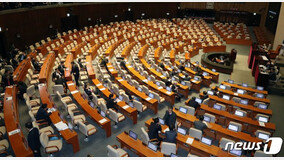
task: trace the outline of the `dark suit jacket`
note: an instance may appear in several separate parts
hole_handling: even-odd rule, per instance
[[[115,108],[116,102],[113,100],[115,99],[109,99],[107,100],[107,104],[106,104],[108,109],[111,108],[115,109],[116,111],[116,106]]]
[[[38,111],[35,118],[37,119],[35,120],[40,120],[44,119],[45,120],[49,119],[49,115],[52,113],[47,113],[46,109],[45,111],[41,106],[38,110]]]
[[[72,70],[71,73],[73,73],[75,77],[79,77],[79,75],[80,71],[79,68],[76,64],[72,66]]]
[[[164,142],[175,143],[176,143],[177,132],[175,131],[166,131],[165,133],[166,139],[165,137]]]
[[[162,130],[162,129],[160,125],[158,124],[154,124],[156,123],[152,122],[149,127],[149,130],[148,135],[150,139],[160,138],[159,137],[159,133],[157,132]]]
[[[37,128],[33,128],[28,134],[28,138],[27,139],[29,147],[34,151],[34,150],[38,150],[39,152],[41,145],[39,137],[39,130]]]
[[[170,126],[171,125],[175,125],[176,121],[176,115],[173,111],[172,113],[171,116],[167,110],[163,118],[165,122],[166,125]]]
[[[9,79],[6,75],[3,75],[2,78],[2,82],[4,83],[5,87],[11,85],[15,84],[14,83],[13,78],[11,75]]]
[[[64,74],[64,68],[66,68],[62,65],[60,65],[59,64],[58,69],[63,76]]]
[[[201,130],[203,132],[204,129],[208,128],[206,125],[206,124],[199,120],[195,121],[194,122],[194,128]]]
[[[191,99],[188,103],[188,105],[195,108],[196,109],[200,107],[200,106],[196,101]]]
[[[208,98],[210,96],[206,95],[204,97],[203,95],[202,101]]]

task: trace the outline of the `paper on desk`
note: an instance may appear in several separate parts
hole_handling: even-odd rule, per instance
[[[53,125],[57,128],[58,132],[59,131],[68,129],[68,125],[62,121],[59,122]]]
[[[101,124],[107,121],[105,118],[102,119],[98,122],[101,123]]]
[[[152,99],[149,97],[146,98],[147,102],[148,101]]]
[[[12,100],[12,97],[11,96],[9,97],[7,97],[6,100],[9,100],[7,101]]]
[[[108,70],[111,72],[115,70],[113,69]]]
[[[196,80],[192,80],[193,84],[194,83],[198,82]]]
[[[171,94],[171,92],[169,91],[165,92],[168,94]]]
[[[259,122],[259,125],[265,127],[265,123],[263,122]]]
[[[78,92],[78,90],[75,90],[70,93],[73,94],[74,94]]]
[[[47,112],[50,112],[48,113],[53,112],[57,110],[54,108],[49,108]]]
[[[118,80],[119,82],[124,80],[125,79],[120,79]]]
[[[262,56],[262,59],[266,61],[268,60],[266,56]]]
[[[158,87],[158,89],[162,89],[164,87]]]
[[[148,81],[149,80],[145,79],[142,81],[147,83]]]
[[[20,129],[15,129],[15,130],[8,132],[9,137],[10,136],[16,134],[20,132]]]
[[[98,84],[97,85],[97,86],[101,86],[103,84],[100,83]]]
[[[188,138],[186,142],[186,143],[191,145],[193,143],[194,139],[192,138]]]
[[[162,75],[159,77],[164,78],[166,77]]]
[[[164,131],[164,132],[169,131],[169,127],[167,127]]]
[[[238,96],[238,93],[234,93],[235,96]]]
[[[74,83],[69,83],[68,86],[70,86],[74,85]]]
[[[121,108],[125,109],[130,108],[128,107],[130,106],[126,105]]]
[[[105,89],[105,88],[101,88],[100,91],[106,90]]]

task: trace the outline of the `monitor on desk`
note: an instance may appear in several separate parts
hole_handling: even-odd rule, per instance
[[[142,92],[142,88],[140,87],[138,87],[138,91]]]
[[[237,93],[242,94],[246,93],[245,92],[245,91],[241,89],[237,89]]]
[[[207,72],[203,72],[202,75],[204,76],[208,76],[209,74]]]
[[[196,98],[195,101],[200,104],[202,103],[202,99],[198,98]]]
[[[160,82],[157,81],[156,84],[158,86],[160,86]]]
[[[221,85],[218,87],[225,90],[226,88],[226,86],[225,85]]]
[[[198,65],[199,63],[199,61],[194,62]]]
[[[166,78],[167,76],[166,72],[165,71],[163,74]]]
[[[184,81],[182,81],[181,84],[185,86],[186,85]]]
[[[174,69],[174,66],[171,66],[171,69]]]
[[[147,79],[149,81],[151,81],[151,77],[149,75]]]
[[[208,138],[204,137],[202,137],[201,140],[201,142],[205,144],[210,146],[212,144],[212,140]]]
[[[263,109],[267,109],[267,105],[265,104],[260,104],[259,103],[258,108]]]
[[[242,117],[244,116],[244,113],[238,110],[236,110],[235,113],[235,115]]]
[[[184,129],[179,127],[177,130],[177,132],[183,135],[186,135],[186,130]]]
[[[214,95],[213,91],[209,90],[208,92],[207,90],[207,94],[212,95]]]
[[[175,79],[176,78],[172,77],[172,81],[175,81]]]
[[[188,64],[185,64],[186,69],[188,66]]]
[[[260,132],[259,132],[257,136],[259,138],[263,140],[267,140],[270,136],[267,134]]]
[[[100,114],[102,117],[106,117],[106,116],[105,112],[101,111]]]
[[[154,143],[148,142],[148,148],[149,148],[155,152],[157,151],[157,145],[152,144]]]
[[[264,94],[258,93],[256,95],[257,98],[264,98]]]
[[[165,124],[163,119],[159,117],[159,122],[162,126],[163,125]]]
[[[199,81],[199,77],[195,76],[194,79],[194,80]]]
[[[210,117],[204,115],[204,121],[208,122],[209,124],[211,120],[211,118]]]
[[[123,99],[122,95],[119,95],[119,100],[121,100],[122,102]]]
[[[172,153],[171,153],[170,157],[178,157],[176,154]]]
[[[258,121],[266,123],[268,122],[268,118],[267,117],[259,116],[258,119]]]
[[[242,83],[243,88],[244,87],[248,87],[248,84],[244,83]]]
[[[154,98],[154,94],[150,92],[149,95],[149,97],[153,99]]]
[[[134,108],[134,106],[132,102],[129,102],[129,106],[133,108]]]
[[[234,155],[239,156],[243,155],[242,154],[242,150],[230,150],[229,152]]]
[[[228,83],[233,84],[234,84],[234,80],[228,79]]]
[[[178,69],[178,73],[181,73],[181,71],[182,70]]]
[[[137,140],[138,135],[134,132],[131,130],[129,130],[129,136],[135,140]]]
[[[187,109],[183,107],[179,107],[179,111],[186,114],[187,113]]]
[[[233,131],[238,132],[238,126],[231,124],[229,124],[228,129]]]
[[[212,69],[213,72],[216,72],[216,69]]]
[[[223,97],[222,98],[226,100],[230,100],[230,96],[228,95],[223,95]]]
[[[170,86],[166,87],[166,90],[170,92],[171,92],[171,88],[169,87]]]
[[[263,91],[264,89],[265,88],[261,86],[257,86],[257,90],[259,90]]]
[[[247,105],[248,104],[248,100],[246,99],[241,99],[240,104]]]
[[[215,104],[214,104],[213,108],[219,110],[221,110],[221,105]]]

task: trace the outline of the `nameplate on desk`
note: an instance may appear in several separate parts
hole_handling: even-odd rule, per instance
[[[265,123],[263,122],[259,122],[259,124],[260,126],[265,127]]]
[[[101,91],[105,90],[107,88],[100,88],[102,89],[98,89]]]
[[[67,71],[70,69],[68,68],[64,69]]]
[[[10,97],[7,97],[6,99],[7,101],[12,100],[12,99],[11,95]]]
[[[185,78],[185,75],[181,75],[182,78]]]
[[[164,87],[158,87],[158,89],[162,89]]]
[[[68,86],[73,86],[75,84],[73,83],[69,83]]]
[[[101,86],[103,84],[100,83],[98,84],[97,85],[97,86]]]
[[[57,110],[54,108],[50,108],[46,111],[49,113],[52,113],[53,112]]]
[[[15,134],[20,133],[21,130],[20,129],[16,129],[7,133],[9,134],[7,135],[11,136]]]
[[[130,106],[126,105],[121,108],[125,109],[130,108],[128,107]]]
[[[124,81],[124,79],[120,79],[118,80],[119,82]]]
[[[143,82],[147,83],[148,81],[149,80],[146,79],[142,80]]]
[[[235,96],[238,96],[238,93],[234,93]]]
[[[41,87],[46,86],[44,85],[46,84],[42,83],[38,85]]]
[[[163,132],[170,131],[168,126],[166,129],[165,128]]]
[[[188,138],[186,141],[186,143],[191,145],[193,143],[194,139],[192,138]]]
[[[148,101],[152,99],[149,97],[146,98],[147,102]]]
[[[74,94],[78,92],[78,90],[74,90],[76,91],[72,91],[71,94]]]
[[[105,118],[102,119],[98,122],[102,124],[107,121]]]
[[[113,69],[108,70],[111,72],[112,72],[115,70]]]
[[[194,83],[198,82],[196,80],[192,80],[193,84]]]
[[[169,91],[165,92],[168,94],[171,94],[171,92]]]
[[[159,77],[164,78],[166,77],[162,75]]]

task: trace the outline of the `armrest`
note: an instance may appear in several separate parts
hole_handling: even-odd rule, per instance
[[[50,148],[56,148],[58,150],[55,152],[59,151],[59,148],[56,146],[47,146],[49,147],[45,147],[45,151],[47,154],[47,149]]]
[[[0,145],[1,146],[2,146],[6,149],[4,150],[7,150],[7,147],[5,145]]]
[[[50,135],[47,136],[50,137],[56,137],[61,138],[59,136],[54,134],[50,134]]]
[[[116,145],[112,145],[113,148],[118,149],[118,146]]]
[[[93,128],[87,131],[88,135],[90,135],[89,132],[93,130],[96,130],[96,128]]]
[[[122,157],[124,157],[128,156],[128,153],[126,153],[121,156]]]
[[[36,121],[38,123],[42,123],[47,122],[45,119],[41,119]]]

